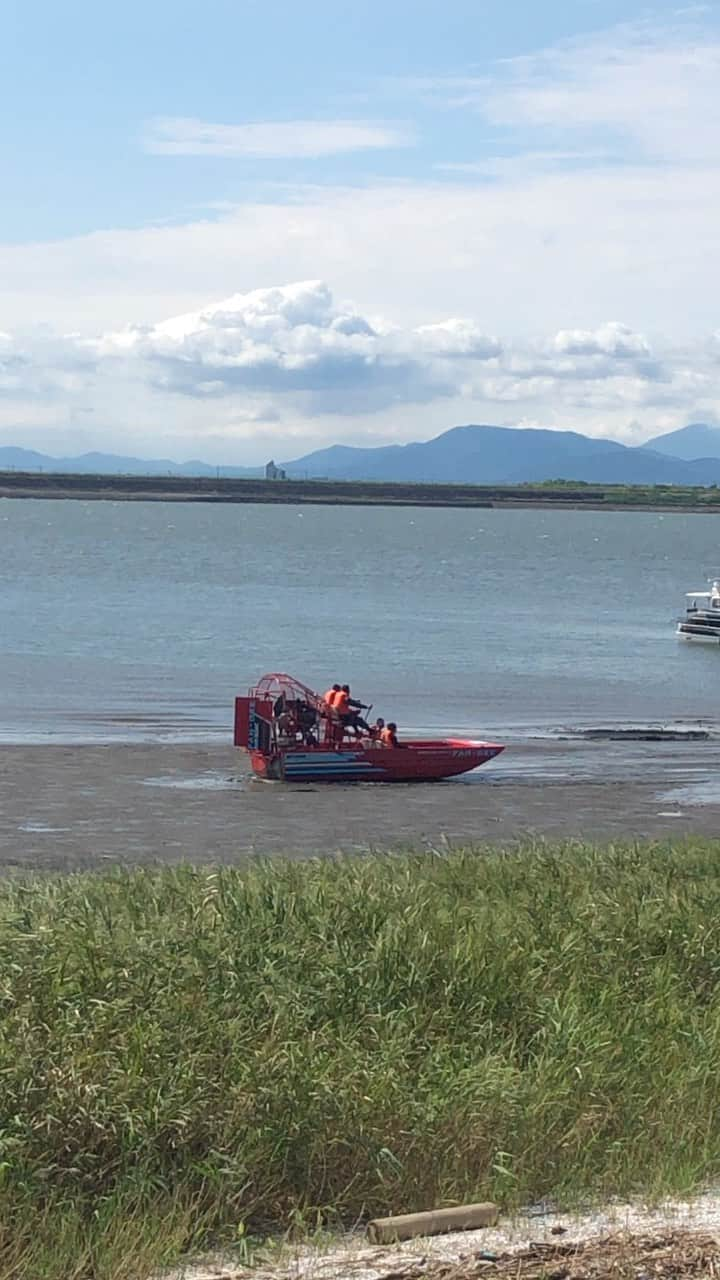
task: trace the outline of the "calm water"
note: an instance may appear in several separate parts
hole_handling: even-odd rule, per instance
[[[217,739],[230,733],[233,697],[266,670],[288,670],[319,689],[334,680],[351,681],[353,692],[404,727],[511,731],[546,730],[616,721],[662,721],[717,717],[720,651],[678,643],[673,626],[686,592],[720,569],[719,524],[712,516],[623,513],[398,510],[3,500],[0,504],[2,617],[0,623],[0,739],[132,737]]]

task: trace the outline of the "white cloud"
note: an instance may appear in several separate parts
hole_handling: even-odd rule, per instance
[[[436,324],[421,326],[415,331],[416,340],[428,354],[453,358],[460,357],[486,360],[500,355],[502,346],[498,339],[485,334],[475,322],[465,319],[451,319]]]
[[[720,96],[716,90],[720,73],[720,40],[702,24],[701,15],[686,14],[674,25],[660,27],[650,20],[625,24],[590,37],[586,36],[499,63],[493,76],[427,79],[414,82],[418,91],[455,109],[471,109],[480,113],[491,126],[513,130],[514,150],[536,162],[543,154],[534,149],[538,133],[556,144],[544,154],[550,166],[563,158],[589,163],[617,154],[620,145],[651,162],[669,158],[684,165],[715,158],[720,117]],[[559,141],[584,137],[588,146],[580,152],[558,145]],[[523,129],[529,145],[517,147]]]
[[[405,147],[412,144],[412,136],[407,127],[396,124],[357,120],[301,120],[282,122],[262,122],[231,125],[211,123],[192,118],[160,117],[149,122],[143,137],[143,148],[153,155],[267,158],[303,158],[310,159],[363,150]]]
[[[488,78],[435,82],[432,100],[464,111],[462,137],[478,146],[432,180],[380,181],[352,189],[308,184],[212,209],[215,191],[198,192],[207,215],[138,230],[111,229],[52,243],[0,246],[0,329],[0,431],[31,421],[81,423],[105,446],[132,430],[170,451],[169,434],[196,453],[215,440],[222,461],[236,440],[238,461],[298,455],[305,446],[343,440],[424,438],[461,421],[535,423],[636,440],[693,420],[720,416],[720,258],[717,241],[720,40],[713,33],[701,36],[686,23],[674,30],[632,26],[507,63]],[[303,125],[204,126],[167,128],[164,144],[243,154],[256,145],[267,155],[301,154]],[[398,126],[337,120],[311,127],[385,130],[395,139]],[[83,340],[22,332],[40,317],[58,333],[77,328]],[[337,133],[324,135],[328,154],[347,145]],[[311,282],[268,289],[272,280]]]
[[[716,299],[720,292],[720,256],[716,252],[716,208],[720,202],[720,171],[716,165],[694,169],[595,171],[591,173],[515,174],[512,182],[491,184],[417,183],[379,185],[363,190],[303,188],[288,203],[250,202],[216,218],[196,219],[177,226],[99,232],[72,240],[29,245],[0,245],[0,328],[11,329],[40,317],[90,333],[130,322],[155,322],[163,316],[201,308],[206,298],[225,296],[229,280],[237,280],[243,292],[264,287],[269,279],[325,278],[339,295],[353,297],[367,314],[377,308],[401,324],[421,325],[431,316],[475,315],[480,297],[496,331],[519,334],[569,328],[593,329],[608,317],[620,315],[633,329],[695,337],[719,327]]]
[[[645,335],[615,320],[588,330],[562,329],[549,337],[493,338],[474,317],[456,317],[402,328],[337,301],[326,283],[316,280],[250,291],[152,325],[135,325],[96,336],[0,335],[0,391],[9,407],[0,424],[25,401],[38,403],[38,425],[46,421],[45,405],[64,405],[70,422],[82,420],[86,433],[94,421],[122,433],[123,448],[135,422],[141,435],[171,421],[176,442],[193,438],[192,453],[202,453],[207,440],[216,450],[253,441],[253,452],[233,459],[255,461],[260,450],[291,456],[328,439],[363,438],[374,416],[398,439],[427,437],[458,421],[510,421],[537,414],[546,425],[590,428],[590,434],[623,435],[611,425],[626,414],[636,435],[638,410],[654,413],[645,434],[657,431],[658,415],[704,405],[714,415],[720,398],[711,341],[693,347],[656,349]],[[331,414],[330,426],[318,425]]]
[[[336,304],[326,283],[312,281],[236,294],[214,305],[151,326],[127,328],[84,344],[100,358],[130,360],[149,367],[154,384],[167,391],[202,396],[229,395],[243,389],[297,395],[315,412],[373,411],[402,400],[425,401],[448,395],[456,388],[456,377],[445,368],[445,360],[485,361],[496,357],[502,348],[496,339],[485,336],[475,322],[452,319],[438,324],[406,330],[372,321],[352,307]]]
[[[95,366],[94,356],[73,336],[64,337],[53,333],[45,327],[25,334],[0,333],[0,397],[24,396],[38,399],[74,394],[84,387]]]
[[[622,359],[628,358],[645,357],[651,355],[649,342],[642,334],[636,333],[624,324],[614,321],[605,324],[592,331],[584,330],[562,330],[556,334],[553,343],[554,350],[562,354],[588,356],[610,356]]]

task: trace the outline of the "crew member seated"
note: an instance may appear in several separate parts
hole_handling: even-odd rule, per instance
[[[382,729],[380,737],[381,742],[385,747],[392,748],[400,748],[401,746],[397,737],[397,724],[394,722],[390,722]]]
[[[293,714],[289,708],[285,708],[275,717],[278,739],[282,744],[287,745],[295,742],[297,731],[297,723]]]
[[[318,720],[318,714],[313,706],[305,701],[298,701],[296,708],[298,730],[302,736],[303,743],[307,746],[314,746],[318,745],[318,740],[315,732]]]
[[[381,717],[377,717],[375,724],[370,727],[369,732],[370,743],[374,746],[381,745],[381,735],[385,725],[385,720]]]

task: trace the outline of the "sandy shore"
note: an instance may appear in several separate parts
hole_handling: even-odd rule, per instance
[[[633,1275],[646,1280],[651,1276],[714,1276],[720,1229],[720,1200],[715,1193],[684,1200],[666,1200],[653,1208],[639,1203],[615,1203],[587,1212],[564,1213],[538,1210],[500,1219],[496,1228],[414,1240],[400,1245],[373,1247],[359,1233],[325,1246],[283,1247],[275,1261],[248,1268],[221,1257],[165,1274],[162,1280],[303,1280],[439,1280],[478,1280],[480,1274],[488,1280],[521,1280],[529,1274],[586,1280]],[[688,1266],[693,1241],[703,1241],[706,1266]],[[523,1259],[523,1251],[538,1249],[535,1265]],[[652,1248],[652,1241],[668,1246],[664,1252]],[[544,1260],[540,1251],[549,1251]]]
[[[497,760],[466,779],[431,785],[289,786],[259,783],[250,776],[244,756],[229,746],[114,745],[110,746],[0,746],[0,868],[77,869],[152,862],[213,861],[232,863],[252,853],[300,856],[401,845],[422,848],[442,842],[483,841],[498,845],[531,836],[594,839],[660,837],[718,833],[720,742],[636,744],[630,750],[611,743],[544,742],[517,744]]]

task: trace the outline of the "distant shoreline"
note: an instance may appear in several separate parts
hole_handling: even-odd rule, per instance
[[[720,490],[680,489],[675,486],[612,486],[560,484],[556,487],[459,485],[455,484],[300,480],[228,479],[212,477],[48,474],[0,472],[0,498],[219,503],[287,505],[430,507],[470,509],[505,508],[634,511],[720,512]]]

